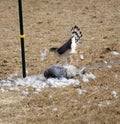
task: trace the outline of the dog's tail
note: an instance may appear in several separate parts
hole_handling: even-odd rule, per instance
[[[72,27],[71,31],[73,36],[75,36],[77,40],[80,40],[81,36],[82,38],[82,33],[79,28],[79,27],[75,25],[76,26]]]

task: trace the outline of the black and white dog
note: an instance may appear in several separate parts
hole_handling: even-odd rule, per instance
[[[52,51],[56,53],[58,53],[56,54],[63,58],[67,58],[68,55],[76,53],[76,50],[77,44],[83,42],[81,40],[82,34],[79,28],[77,27],[79,26],[74,25],[76,26],[72,27],[71,31],[72,35],[70,39],[60,47],[58,48],[50,48],[50,51]]]

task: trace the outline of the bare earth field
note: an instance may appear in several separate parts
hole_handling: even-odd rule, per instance
[[[45,88],[38,94],[33,94],[32,92],[26,96],[18,92],[4,92],[0,91],[0,124],[120,124],[120,0],[23,0],[23,9],[25,37],[25,47],[27,75],[38,75],[43,73],[46,68],[62,60],[53,54],[48,52],[44,61],[41,62],[40,53],[46,49],[49,50],[49,48],[59,46],[69,39],[71,35],[70,28],[76,24],[81,29],[83,36],[83,43],[78,46],[76,55],[72,55],[73,60],[71,64],[80,67],[87,66],[86,72],[92,72],[96,76],[96,80],[91,80],[87,83],[85,83],[79,78],[80,82],[80,86],[71,86],[55,88]],[[9,75],[17,73],[17,77],[22,77],[21,61],[21,57],[19,33],[18,6],[17,0],[0,0],[0,70],[0,81],[4,79],[6,80]],[[87,93],[81,95],[76,92],[77,88],[83,89],[87,91]],[[80,55],[84,56],[83,60],[80,59]],[[112,94],[113,90],[116,94]]]

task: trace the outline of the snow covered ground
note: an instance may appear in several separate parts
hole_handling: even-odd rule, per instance
[[[78,77],[72,78],[68,78],[70,79],[64,78],[59,79],[55,78],[50,78],[46,79],[43,74],[39,75],[36,75],[28,76],[25,78],[19,78],[15,79],[14,77],[16,74],[12,75],[11,75],[6,79],[8,80],[1,80],[0,83],[0,92],[1,92],[18,91],[25,95],[28,95],[29,94],[28,87],[32,87],[34,89],[34,93],[38,93],[44,88],[50,88],[63,87],[71,85],[79,85],[80,83],[80,81],[76,78]],[[64,67],[67,68],[68,72],[68,75],[72,75],[71,74],[75,76],[75,72],[76,73],[79,73],[79,77],[81,78],[83,82],[89,82],[89,78],[90,79],[96,80],[94,79],[96,78],[94,74],[90,73],[89,73],[82,74],[82,71],[86,68],[83,68],[78,72],[78,70],[75,66],[69,65]],[[21,91],[21,87],[23,87],[26,89]]]
[[[88,83],[90,79],[95,80],[96,78],[96,76],[91,72],[87,73],[83,73],[86,68],[87,67],[81,67],[83,68],[79,69],[72,65],[65,65],[64,68],[67,69],[67,75],[68,79],[66,78],[56,79],[58,78],[50,78],[46,79],[43,74],[40,75],[36,75],[28,76],[25,78],[17,78],[16,80],[17,72],[16,74],[12,74],[9,76],[8,76],[7,80],[0,80],[0,92],[18,91],[25,95],[27,95],[29,94],[28,87],[32,87],[34,89],[34,93],[39,93],[44,88],[50,88],[63,87],[71,85],[79,85],[80,83],[80,82],[77,78],[78,75],[80,79],[81,77],[82,83]],[[43,50],[45,51],[41,52],[41,61],[42,61],[46,58],[47,50]],[[88,91],[86,91],[79,89],[77,90],[78,94],[82,94]],[[109,62],[105,61],[103,62],[108,68],[112,68],[112,66],[107,63]],[[111,54],[114,55],[119,55],[119,53],[115,51],[111,51]],[[115,92],[112,92],[112,96],[116,97],[116,96]],[[80,55],[80,59],[84,59],[84,56],[82,55]],[[26,90],[21,90],[21,87],[24,87],[25,89]]]

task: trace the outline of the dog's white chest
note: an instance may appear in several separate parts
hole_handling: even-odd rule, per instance
[[[76,44],[74,36],[72,39],[71,50],[70,54],[71,53],[73,53],[71,54],[76,53]]]

